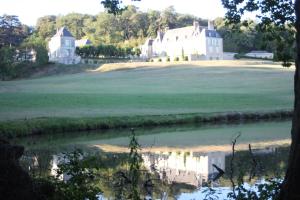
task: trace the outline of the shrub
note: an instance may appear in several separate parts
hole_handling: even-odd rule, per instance
[[[162,62],[162,59],[160,58],[159,57],[158,62]]]
[[[179,61],[179,57],[175,57],[174,61]]]
[[[234,57],[236,59],[241,59],[242,58],[242,54],[235,54]]]
[[[184,61],[188,61],[188,56],[185,56],[184,59]]]
[[[169,62],[170,62],[170,57],[167,57],[166,61]]]

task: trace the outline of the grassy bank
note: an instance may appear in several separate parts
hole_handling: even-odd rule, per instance
[[[220,113],[222,115],[228,113],[270,113],[280,110],[288,111],[292,109],[293,103],[293,69],[284,68],[278,64],[270,62],[244,61],[203,61],[199,62],[140,63],[106,64],[94,71],[88,70],[73,74],[58,74],[54,76],[48,76],[23,80],[7,81],[0,81],[0,112],[1,134],[24,135],[33,133],[50,132],[62,132],[76,130],[84,130],[114,127],[132,127],[150,125],[188,123]],[[76,69],[71,66],[64,66],[58,71],[71,70],[83,70],[85,67]]]
[[[143,116],[117,117],[86,118],[40,118],[25,120],[20,120],[0,122],[0,135],[8,138],[25,136],[27,135],[71,132],[82,131],[99,130],[112,129],[129,128],[161,126],[196,123],[199,124],[231,123],[264,120],[289,119],[292,115],[292,111],[275,111],[277,112],[257,113],[230,113],[224,114],[220,113],[202,114],[163,115]]]

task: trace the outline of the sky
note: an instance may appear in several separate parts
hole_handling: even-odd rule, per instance
[[[19,16],[20,21],[25,24],[33,26],[35,25],[38,18],[47,15],[65,15],[72,12],[95,15],[104,10],[102,5],[100,4],[101,0],[0,0],[0,15],[6,14]],[[145,11],[150,9],[155,10],[162,10],[169,6],[173,5],[178,13],[191,14],[202,18],[209,19],[213,19],[217,17],[223,17],[225,13],[220,0],[143,0],[140,2],[136,2],[132,3],[131,0],[123,0],[124,4],[133,4],[140,8],[140,10]]]

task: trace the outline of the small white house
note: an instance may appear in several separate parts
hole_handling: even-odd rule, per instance
[[[61,27],[63,28],[58,29],[56,33],[51,39],[48,44],[49,48],[49,61],[65,64],[78,64],[80,61],[80,57],[75,55],[75,48],[76,50],[75,43],[75,39],[72,35],[67,29],[66,27]]]
[[[149,59],[155,57],[169,57],[172,61],[175,57],[181,59],[184,57],[188,57],[189,60],[219,60],[223,59],[223,39],[219,34],[214,28],[213,24],[209,21],[207,27],[199,26],[199,23],[195,21],[193,26],[167,30],[163,32],[159,30],[155,39],[149,38],[146,42],[142,47],[142,52],[141,57]]]
[[[265,51],[252,51],[244,55],[246,56],[256,58],[262,58],[269,59],[273,59],[274,55],[275,54]]]

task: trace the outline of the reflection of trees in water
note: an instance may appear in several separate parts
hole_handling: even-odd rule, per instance
[[[20,161],[21,166],[30,174],[36,176],[40,176],[44,177],[50,175],[51,161],[52,163],[53,155],[53,151],[46,149],[42,149],[38,150],[30,151],[25,151],[25,152]]]
[[[246,182],[249,180],[250,173],[253,168],[253,156],[256,161],[257,165],[255,168],[255,174],[254,181],[260,178],[275,177],[283,177],[285,173],[289,151],[289,147],[277,147],[275,148],[270,148],[255,150],[253,150],[253,155],[252,157],[249,151],[239,151],[235,152],[235,156],[233,164],[235,170],[234,177],[237,180],[242,180]],[[222,185],[227,185],[229,181],[230,164],[232,155],[228,154],[225,159],[225,171],[225,175],[222,179]]]

